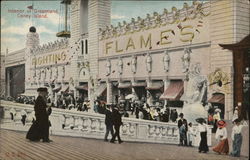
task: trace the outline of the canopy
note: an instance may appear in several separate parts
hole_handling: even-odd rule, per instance
[[[98,85],[98,87],[95,93],[96,93],[96,96],[99,97],[106,89],[107,88],[107,84],[105,83],[101,83],[99,87]]]
[[[133,84],[132,82],[132,87],[146,87],[147,86],[146,82],[134,82]]]
[[[61,90],[62,86],[60,86],[62,85],[58,86],[52,89],[53,92],[59,92]]]
[[[158,90],[162,88],[163,87],[163,83],[161,82],[151,82],[153,83],[149,86],[145,88],[148,90]]]
[[[136,98],[136,95],[132,94],[128,94],[125,98],[125,99],[129,99]]]
[[[61,90],[61,92],[68,92],[69,90],[69,85],[64,85]]]
[[[131,83],[129,82],[121,82],[123,83],[119,83],[118,88],[122,89],[123,88],[131,88]]]
[[[83,90],[88,91],[88,84],[83,84],[85,85],[76,86],[75,88],[78,90]]]
[[[35,97],[37,93],[36,94],[28,93],[23,93],[19,95],[29,97]]]
[[[224,94],[218,93],[213,94],[212,96],[208,101],[208,102],[213,103],[217,103],[224,104],[225,103],[225,99]]]
[[[168,87],[160,97],[160,99],[168,100],[177,101],[175,100],[180,100],[180,98],[184,92],[184,88],[183,81],[170,81],[170,83]]]

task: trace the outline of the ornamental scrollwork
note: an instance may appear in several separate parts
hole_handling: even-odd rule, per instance
[[[178,10],[176,7],[172,7],[171,12],[170,12],[166,9],[165,8],[162,14],[155,12],[154,11],[153,15],[148,14],[147,13],[146,18],[142,19],[141,17],[137,17],[136,21],[135,18],[131,18],[131,20],[128,24],[126,21],[121,22],[123,23],[121,25],[120,21],[116,27],[112,26],[114,25],[108,26],[107,25],[105,29],[99,29],[99,40],[102,40],[117,37],[124,35],[131,34],[141,31],[172,24],[177,24],[181,22],[184,22],[188,20],[193,20],[193,19],[206,17],[210,15],[210,11],[206,8],[205,4],[207,4],[208,3],[203,3],[196,1],[194,1],[191,7],[187,5],[189,4],[185,3],[184,2],[183,8]]]

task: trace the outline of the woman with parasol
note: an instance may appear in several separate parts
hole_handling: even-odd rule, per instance
[[[217,123],[218,128],[216,132],[215,138],[218,140],[219,140],[219,144],[213,148],[213,151],[218,153],[221,154],[228,154],[229,152],[229,148],[227,134],[226,123],[224,120],[219,120]]]
[[[200,140],[199,149],[199,154],[200,152],[207,153],[209,150],[207,143],[207,129],[208,131],[207,127],[206,122],[204,118],[199,118],[195,120],[199,123],[197,130],[198,128],[198,132],[200,132],[201,142]]]

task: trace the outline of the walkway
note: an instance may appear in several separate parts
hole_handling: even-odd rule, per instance
[[[181,147],[174,145],[153,144],[145,143],[131,143],[125,142],[121,144],[112,144],[101,140],[78,138],[69,137],[53,136],[49,137],[54,141],[51,143],[35,142],[31,142],[25,139],[26,133],[0,129],[0,160],[57,160],[61,159],[66,160],[110,160],[114,159],[125,160],[171,160],[175,159],[182,160],[197,160],[195,159],[204,160],[223,160],[227,159],[232,160],[247,160],[246,155],[239,158],[236,158],[224,155],[218,155],[212,152],[210,147],[210,152],[206,154],[197,152],[197,148],[191,147]]]

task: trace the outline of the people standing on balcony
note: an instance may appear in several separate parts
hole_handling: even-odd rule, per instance
[[[52,111],[50,107],[47,106],[46,102],[46,98],[48,94],[48,92],[47,88],[38,88],[38,94],[39,94],[35,102],[35,106],[34,107],[36,120],[35,121],[30,128],[26,136],[26,138],[32,141],[40,141],[41,138],[43,141],[44,142],[51,142],[51,140],[49,138],[49,129],[50,125],[49,116],[50,115]]]
[[[115,133],[110,141],[111,143],[115,143],[114,142],[117,136],[119,144],[121,144],[123,142],[120,137],[120,126],[123,125],[121,115],[118,110],[118,108],[119,107],[115,106],[114,107],[112,110],[112,121],[115,129]]]
[[[231,136],[233,144],[232,147],[232,153],[231,151],[230,155],[236,157],[240,157],[240,155],[242,143],[243,138],[241,132],[242,134],[242,129],[243,125],[241,123],[239,119],[235,119],[234,121],[234,125],[232,129],[232,133]]]
[[[216,145],[213,149],[213,151],[218,153],[219,154],[228,154],[229,152],[229,148],[227,134],[226,123],[224,120],[220,120],[217,122],[218,128],[216,132],[215,138],[219,141],[218,145]]]
[[[180,144],[178,145],[183,146],[183,145],[187,146],[187,132],[188,128],[187,121],[188,120],[184,119],[184,114],[182,113],[181,112],[179,116],[180,118],[178,121],[178,125],[180,137]]]
[[[110,131],[112,137],[114,136],[113,125],[112,117],[111,106],[109,105],[107,105],[105,112],[105,118],[106,132],[105,134],[104,141],[108,141],[108,139],[107,139]]]

